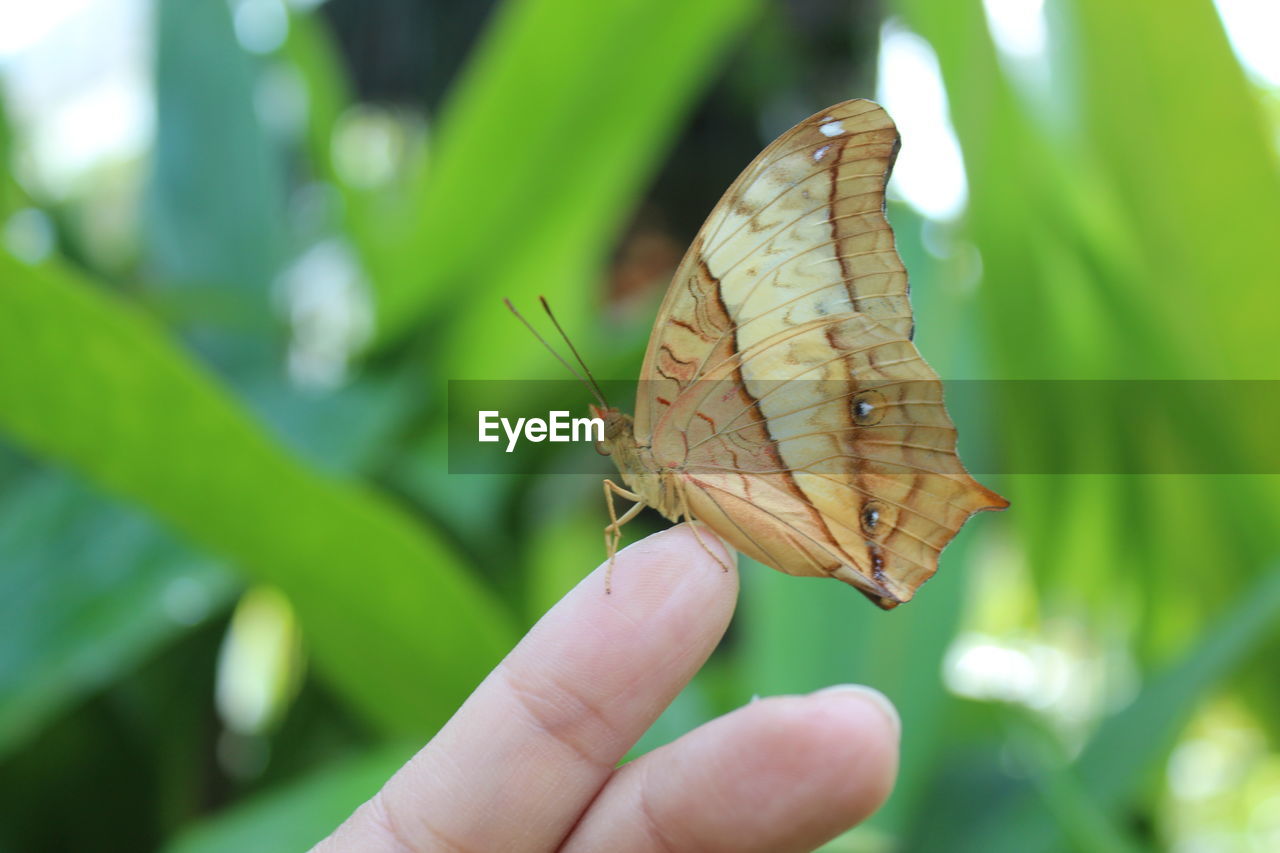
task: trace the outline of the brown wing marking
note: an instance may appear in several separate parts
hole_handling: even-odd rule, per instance
[[[901,601],[881,582],[850,570],[823,539],[819,530],[774,508],[792,505],[778,493],[765,500],[750,500],[734,488],[726,488],[706,478],[689,477],[686,481],[686,495],[693,514],[713,527],[741,552],[759,561],[793,575],[815,577],[836,577],[856,588],[879,606],[889,610]]]
[[[827,537],[832,536],[821,514],[811,506],[772,444],[766,424],[738,371],[726,368],[714,406],[704,406],[698,391],[708,386],[687,384],[662,415],[663,420],[681,423],[679,430],[665,430],[654,434],[653,458],[660,467],[686,457],[689,443],[718,433],[717,412],[731,411],[739,422],[731,438],[708,451],[723,469],[732,473],[721,475],[735,480],[730,492],[741,495],[751,505],[759,504],[760,496],[753,493],[767,487],[774,490],[770,500],[776,501],[794,521]],[[690,287],[700,295],[705,312],[703,324],[706,328],[719,329],[731,323],[715,282],[704,266],[699,266]],[[837,568],[840,561],[827,555],[827,564],[815,563],[812,555],[805,551],[805,571],[796,571],[794,558],[785,559],[785,571],[823,576]],[[720,336],[717,346],[717,360],[726,363],[730,360],[734,337]],[[753,465],[766,464],[777,471],[764,479],[748,473]]]
[[[806,526],[805,535],[824,544],[828,572],[839,576],[840,566],[851,567],[859,579],[885,589],[890,599],[905,601],[936,569],[939,553],[967,518],[977,510],[1005,505],[1003,500],[971,480],[955,453],[955,430],[943,407],[941,384],[909,342],[901,340],[865,315],[846,315],[782,330],[748,351],[716,356],[715,367],[669,409],[656,436],[683,435],[676,463],[704,485],[713,476],[718,490],[742,494],[732,477],[786,476],[823,524]],[[863,394],[874,394],[874,410],[860,423],[853,404]],[[688,421],[691,410],[708,414],[720,429],[711,432]],[[745,396],[736,399],[722,390],[742,387]],[[869,531],[862,515],[869,511],[876,521]],[[793,551],[793,557],[807,567],[813,560]],[[723,512],[735,511],[721,502]]]
[[[644,402],[645,410],[659,416],[669,410],[672,401],[678,398],[682,389],[693,383],[701,366],[703,352],[714,350],[717,342],[727,340],[725,333],[731,328],[727,315],[718,306],[717,283],[706,274],[703,267],[696,267],[691,274],[673,283],[671,291],[679,290],[690,309],[686,314],[658,319],[664,334],[654,333],[651,339],[650,354],[642,374],[638,399]],[[641,444],[647,443],[648,431],[642,432],[637,428],[637,436]]]
[[[862,210],[850,211],[852,197],[841,193],[841,169],[831,170],[829,203],[832,238],[837,247],[835,256],[840,266],[842,277],[855,311],[864,312],[870,307],[859,291],[858,283],[867,273],[863,270],[855,270],[850,262],[851,256],[846,253],[846,243],[851,236],[850,229],[842,227],[846,217],[866,213]],[[874,226],[889,234],[891,242],[890,251],[882,256],[890,269],[877,271],[901,277],[902,296],[906,297],[909,287],[905,267],[896,251],[892,232],[885,215],[885,201],[884,188],[887,184],[900,148],[900,138],[894,128],[892,132],[891,151],[884,157],[878,196],[878,219]],[[905,334],[908,339],[912,338],[914,324],[908,311],[908,327]],[[849,137],[841,137],[842,152]]]

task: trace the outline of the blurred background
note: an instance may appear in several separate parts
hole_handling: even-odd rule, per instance
[[[743,166],[792,122],[847,97],[873,97],[888,106],[904,137],[889,210],[912,280],[919,348],[946,379],[1212,381],[1243,394],[1280,374],[1280,50],[1280,7],[1269,0],[895,0],[678,0],[447,2],[440,0],[4,0],[0,19],[0,850],[301,850],[327,833],[431,734],[534,619],[602,558],[600,492],[594,455],[547,449],[526,476],[449,474],[446,457],[447,379],[561,379],[559,368],[501,307],[547,295],[599,376],[634,379],[662,289],[701,220]],[[1167,394],[1173,418],[1103,417],[1089,404],[1022,406],[993,384],[984,403],[955,410],[963,445],[978,436],[998,449],[1000,473],[982,475],[1014,508],[970,522],[913,604],[886,615],[846,588],[743,565],[742,603],[723,647],[639,746],[640,753],[759,695],[861,680],[890,694],[906,722],[901,780],[887,808],[828,851],[1272,851],[1280,849],[1280,534],[1280,480],[1242,470],[1274,445],[1274,426]],[[1238,461],[1230,474],[1184,475],[1159,464],[1178,446],[1218,448]],[[626,530],[632,540],[663,523],[648,513]],[[1075,457],[1101,461],[1087,473],[1059,474]]]

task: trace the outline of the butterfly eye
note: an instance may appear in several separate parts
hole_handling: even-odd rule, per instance
[[[884,417],[886,406],[885,397],[878,391],[873,389],[863,391],[854,396],[851,403],[851,413],[855,423],[859,426],[871,426],[879,423]]]
[[[861,524],[865,533],[871,536],[875,536],[882,519],[882,508],[879,502],[875,501],[869,501],[863,505],[861,516]]]

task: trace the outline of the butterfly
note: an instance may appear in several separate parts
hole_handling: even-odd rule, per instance
[[[634,418],[603,402],[591,409],[605,424],[599,451],[612,457],[625,485],[603,483],[611,521],[604,534],[611,567],[623,525],[647,505],[671,520],[699,520],[745,555],[792,576],[837,577],[886,610],[908,601],[937,568],[940,553],[973,512],[1008,507],[1007,501],[968,476],[956,453],[956,432],[943,404],[941,382],[914,346],[907,275],[885,215],[885,188],[901,141],[893,122],[880,105],[853,99],[806,118],[767,147],[735,181],[709,215],[674,275],[658,314],[642,366]],[[635,503],[620,517],[613,508],[615,495]]]

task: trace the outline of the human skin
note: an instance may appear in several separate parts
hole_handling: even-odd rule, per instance
[[[720,851],[781,853],[811,850],[866,818],[880,806],[892,788],[898,762],[899,721],[889,700],[867,687],[841,686],[802,696],[780,696],[756,700],[622,766],[617,763],[703,665],[723,635],[736,604],[738,581],[730,551],[703,526],[696,537],[687,523],[646,538],[619,552],[607,596],[601,566],[551,609],[473,693],[441,731],[315,851],[465,851],[469,853],[504,851]]]

